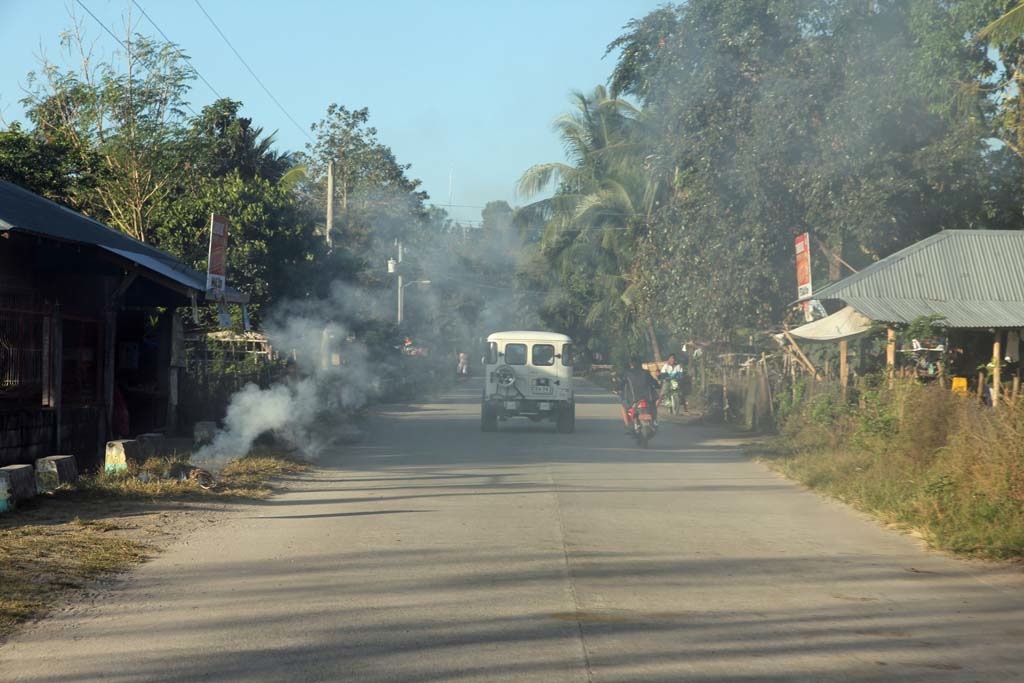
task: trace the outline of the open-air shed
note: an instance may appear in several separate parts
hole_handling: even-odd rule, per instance
[[[1004,338],[1017,339],[1024,326],[1024,231],[1000,230],[944,230],[876,262],[849,277],[826,286],[808,298],[824,301],[839,301],[861,316],[858,324],[836,339],[848,338],[865,330],[867,321],[892,325],[908,324],[921,317],[935,316],[945,328],[992,331],[994,338],[993,401],[998,401]],[[890,326],[887,356],[888,365],[895,365],[895,332]],[[848,309],[809,324],[827,328],[830,321]],[[803,327],[789,332],[798,337]]]
[[[0,465],[30,463],[40,457],[57,453],[77,455],[81,469],[95,466],[102,444],[109,438],[174,427],[177,398],[177,368],[181,363],[174,339],[182,337],[179,309],[203,302],[206,296],[206,275],[190,268],[175,257],[11,183],[0,180]],[[248,298],[230,290],[225,300],[243,304]],[[118,420],[115,411],[120,406],[129,418]]]

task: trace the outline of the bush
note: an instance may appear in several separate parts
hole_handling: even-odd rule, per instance
[[[869,382],[853,403],[843,403],[836,392],[821,391],[792,411],[772,445],[773,463],[787,474],[889,521],[920,530],[937,547],[985,557],[1024,557],[1024,404],[991,409],[935,385],[925,386],[907,381],[894,382]]]

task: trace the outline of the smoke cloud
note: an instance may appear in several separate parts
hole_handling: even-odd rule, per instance
[[[353,319],[353,307],[365,304],[368,298],[364,292],[336,283],[328,299],[287,303],[272,313],[266,326],[267,337],[277,352],[294,360],[298,371],[265,389],[251,383],[231,397],[223,427],[211,442],[192,457],[195,463],[214,470],[220,469],[230,460],[247,454],[257,439],[268,433],[306,459],[316,461],[330,444],[353,434],[352,415],[381,392],[383,367],[379,359],[374,359],[365,345],[356,341],[344,319]]]

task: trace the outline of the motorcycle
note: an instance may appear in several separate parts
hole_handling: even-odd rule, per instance
[[[657,432],[657,425],[655,421],[651,407],[646,399],[638,399],[627,411],[627,415],[633,437],[637,440],[641,448],[646,448],[649,442]]]
[[[663,386],[663,397],[661,400],[661,405],[667,405],[672,415],[678,415],[681,410],[686,411],[686,402],[683,392],[683,388],[684,376],[680,373],[675,373],[671,375],[661,375]]]

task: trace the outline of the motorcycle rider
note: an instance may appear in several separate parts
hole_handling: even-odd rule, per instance
[[[660,385],[650,373],[642,368],[640,358],[632,355],[628,362],[628,367],[624,372],[619,384],[618,391],[620,397],[621,411],[625,432],[628,434],[632,433],[627,411],[634,404],[642,398],[647,400],[653,419],[657,424],[657,393]]]
[[[666,395],[671,389],[671,381],[673,378],[679,381],[681,406],[685,412],[686,406],[686,400],[682,390],[684,373],[684,367],[677,360],[675,354],[670,354],[665,364],[661,367],[659,377],[664,380],[660,393],[660,400],[664,400]]]

